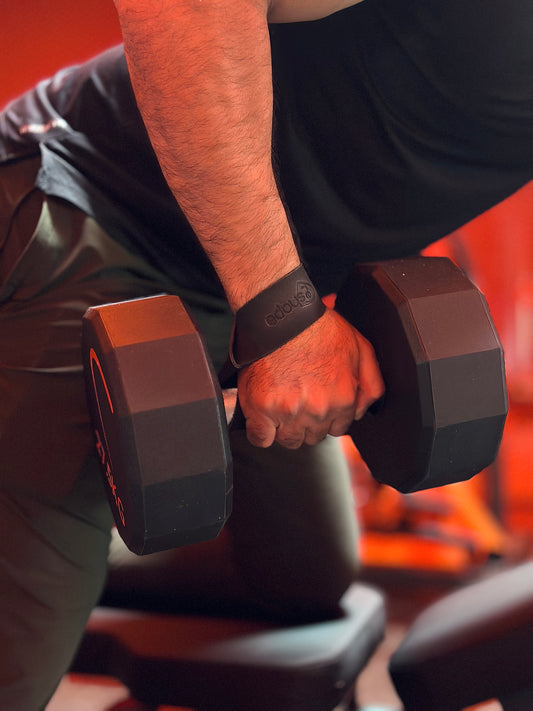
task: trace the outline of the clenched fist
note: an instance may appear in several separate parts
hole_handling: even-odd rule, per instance
[[[239,374],[239,399],[246,421],[247,437],[252,444],[259,447],[269,447],[274,441],[287,448],[296,449],[303,444],[314,445],[329,435],[338,436],[345,434],[354,419],[360,419],[371,404],[384,394],[384,384],[373,349],[369,342],[341,316],[332,309],[328,309],[324,315],[299,335],[271,354],[244,368]]]

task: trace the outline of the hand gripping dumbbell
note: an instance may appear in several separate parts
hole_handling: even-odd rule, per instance
[[[231,513],[232,474],[227,419],[223,396],[203,339],[185,306],[177,296],[164,295],[89,308],[83,320],[83,354],[89,406],[108,496],[119,532],[132,552],[143,554],[215,538]],[[468,479],[489,465],[497,454],[507,413],[503,352],[484,297],[459,268],[446,258],[416,257],[357,266],[338,294],[335,308],[373,344],[387,388],[383,402],[350,428],[349,432],[375,479],[406,493]]]

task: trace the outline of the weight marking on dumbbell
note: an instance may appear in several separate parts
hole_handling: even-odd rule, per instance
[[[108,386],[99,360],[97,354],[91,347],[89,356],[92,381],[99,417],[100,427],[103,435],[104,441],[102,441],[98,428],[95,428],[96,443],[96,448],[104,468],[106,480],[110,488],[121,522],[125,527],[125,516],[124,507],[121,499],[117,492],[117,488],[113,476],[113,466],[103,420],[98,388],[97,387],[94,366],[96,366],[100,375],[105,391],[111,414],[115,413]]]
[[[125,527],[125,516],[124,507],[121,499],[117,493],[117,488],[114,479],[111,466],[109,460],[109,455],[106,455],[106,450],[101,440],[100,435],[97,429],[95,429],[96,443],[96,448],[97,452],[100,456],[101,462],[104,469],[106,480],[110,488],[118,512],[122,523]]]

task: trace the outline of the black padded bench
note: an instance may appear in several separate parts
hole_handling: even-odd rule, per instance
[[[381,594],[369,586],[355,583],[342,598],[340,614],[334,619],[309,624],[282,626],[249,620],[208,617],[179,616],[113,608],[97,608],[90,617],[85,636],[71,668],[73,672],[111,676],[120,680],[129,690],[133,698],[154,710],[161,705],[185,706],[202,711],[329,711],[335,708],[353,708],[354,683],[384,636],[385,624],[384,600]]]
[[[528,562],[473,583],[447,596],[431,605],[418,616],[390,661],[390,674],[406,711],[459,711],[466,707],[493,699],[499,699],[505,711],[533,711],[533,562]]]

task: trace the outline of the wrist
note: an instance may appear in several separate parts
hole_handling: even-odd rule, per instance
[[[304,267],[300,265],[259,293],[236,311],[229,356],[234,368],[241,368],[271,353],[301,333],[322,316],[326,309],[308,275]]]
[[[256,241],[252,247],[248,241],[241,244],[240,253],[233,254],[230,268],[226,269],[221,265],[215,266],[220,276],[230,306],[234,314],[259,295],[281,280],[289,273],[300,266],[301,259],[291,233],[289,233],[290,239],[280,238],[279,242],[269,241],[260,235],[262,248],[260,253],[257,253]],[[268,228],[269,234],[276,233],[274,229]],[[256,228],[253,233],[259,234]]]

